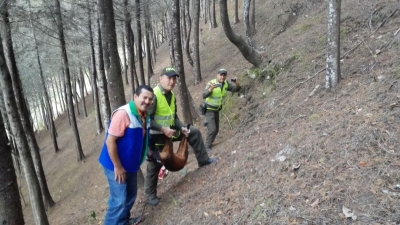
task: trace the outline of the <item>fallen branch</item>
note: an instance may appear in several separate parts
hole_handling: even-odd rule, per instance
[[[231,125],[230,121],[224,113],[222,111],[223,116],[226,118],[231,129],[232,130],[233,129]]]
[[[295,85],[288,90],[283,96],[284,97],[292,90],[297,87],[306,82],[312,79],[321,72],[327,69],[325,68],[322,69],[317,72],[312,76],[304,81],[301,82]]]
[[[382,22],[373,32],[369,34],[366,38],[369,38],[371,36],[386,23],[386,21],[396,13],[399,8],[398,8],[394,10],[393,11],[387,18],[385,18]],[[343,59],[348,54],[352,52],[362,44],[365,42],[365,39],[363,40],[350,50],[343,54],[340,59]]]

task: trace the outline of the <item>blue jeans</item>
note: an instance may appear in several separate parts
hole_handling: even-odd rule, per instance
[[[130,211],[136,199],[137,195],[137,173],[126,173],[126,181],[119,184],[114,178],[114,171],[104,168],[104,172],[107,178],[109,185],[110,195],[108,203],[108,209],[104,221],[104,225],[127,225],[130,215]]]

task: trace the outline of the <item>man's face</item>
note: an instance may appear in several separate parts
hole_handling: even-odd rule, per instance
[[[165,91],[171,91],[174,87],[175,86],[177,77],[175,76],[169,76],[163,75],[159,78],[159,82]]]
[[[153,101],[153,96],[155,95],[151,92],[145,89],[142,89],[140,94],[138,97],[135,93],[134,98],[134,102],[137,108],[138,109],[142,112],[145,112],[150,105],[151,105]]]
[[[221,83],[225,82],[227,75],[228,74],[217,74],[217,80]]]

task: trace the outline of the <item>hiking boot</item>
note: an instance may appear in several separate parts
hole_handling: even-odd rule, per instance
[[[208,152],[212,150],[210,147],[206,147],[205,150],[206,148],[206,152]]]
[[[129,219],[126,225],[137,225],[143,221],[143,220],[139,215],[138,217],[132,218]]]
[[[147,203],[153,206],[155,206],[159,203],[160,199],[157,197],[151,199],[147,199]]]
[[[214,163],[218,161],[218,159],[216,158],[210,158],[204,162],[200,163],[199,162],[199,167],[201,167],[209,165]]]

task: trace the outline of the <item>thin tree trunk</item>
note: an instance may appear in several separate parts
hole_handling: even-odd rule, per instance
[[[255,48],[254,42],[253,42],[252,38],[252,34],[250,22],[249,16],[250,18],[250,1],[252,0],[244,0],[243,5],[244,3],[244,20],[245,30],[247,41],[249,45],[251,48]]]
[[[329,0],[328,15],[328,43],[326,63],[326,79],[325,88],[330,91],[333,91],[341,80],[340,61],[340,22],[341,4],[341,0]]]
[[[61,112],[65,112],[66,108],[64,100],[62,85],[62,82],[60,77],[58,76],[56,77],[54,77],[56,83],[57,89],[59,100],[61,107],[62,107]]]
[[[174,58],[175,52],[174,39],[174,35],[172,29],[173,25],[174,26],[172,17],[169,22],[169,28],[167,32],[168,32],[169,40],[169,53],[171,64],[175,66],[175,56]]]
[[[55,109],[55,113],[53,112],[54,113],[53,117],[57,115],[58,118],[59,116],[59,109],[58,111],[59,104],[57,102],[57,94],[55,86],[53,79],[54,78],[52,78],[49,83],[50,83],[53,91],[53,96]]]
[[[256,67],[259,67],[262,63],[262,59],[260,55],[252,48],[239,36],[234,32],[230,24],[228,15],[227,4],[227,0],[219,0],[220,13],[221,21],[224,31],[228,39],[238,48],[245,59]]]
[[[130,40],[130,48],[129,46],[130,51],[128,51],[128,63],[131,68],[130,69],[130,75],[129,75],[131,82],[131,90],[133,95],[135,92],[135,87],[138,86],[139,84],[138,75],[137,77],[136,68],[134,54],[134,35],[130,25],[129,24],[128,30],[128,34],[127,38],[131,39]],[[135,85],[136,83],[136,86]]]
[[[151,30],[150,23],[150,14],[149,5],[147,2],[145,5],[144,3],[145,12],[144,10],[145,26],[145,40],[146,58],[147,76],[147,84],[150,84],[150,79],[153,74],[153,72],[151,62],[151,58],[150,39],[150,28]]]
[[[193,47],[194,67],[194,85],[195,85],[199,84],[202,80],[201,71],[200,59],[199,40],[199,32],[200,12],[200,2],[198,1],[194,1],[193,8],[193,35],[193,40],[194,42]]]
[[[80,80],[79,78],[80,84],[80,89],[82,105],[83,109],[84,117],[87,117],[87,111],[85,101],[84,88],[85,82],[84,77],[81,66],[79,69]]]
[[[141,23],[140,0],[135,0],[135,15],[136,19],[137,39],[137,56],[139,68],[140,80],[140,85],[145,84],[145,80],[143,64],[142,49],[142,42]]]
[[[235,0],[234,7],[234,24],[236,24],[240,22],[238,14],[238,0]]]
[[[103,53],[102,46],[102,38],[100,28],[100,23],[98,18],[97,20],[97,25],[98,37],[97,41],[98,41],[97,45],[98,49],[98,58],[97,56],[98,62],[99,81],[100,99],[100,107],[103,117],[103,127],[107,130],[109,122],[111,115],[111,111],[107,87],[107,82],[104,69]]]
[[[191,58],[190,51],[190,41],[191,29],[192,23],[189,8],[190,10],[189,3],[191,1],[187,0],[183,0],[185,1],[184,7],[187,9],[185,11],[186,15],[182,17],[186,17],[189,25],[186,38],[184,45],[185,45],[185,51],[188,62],[192,67],[194,66],[192,56]]]
[[[85,158],[82,148],[80,138],[78,127],[76,121],[75,112],[74,112],[72,96],[72,92],[70,80],[70,74],[68,61],[64,36],[63,24],[61,14],[60,4],[59,0],[54,0],[55,6],[55,15],[56,21],[58,25],[57,27],[58,31],[58,35],[60,43],[62,60],[63,64],[63,68],[65,73],[65,81],[66,85],[68,102],[69,110],[69,117],[72,124],[72,127],[75,138],[76,150],[77,156],[77,160],[80,161]]]
[[[124,31],[122,31],[121,40],[122,44],[122,48],[123,52],[122,53],[123,57],[122,61],[123,71],[125,82],[126,85],[129,85],[128,76],[127,65],[126,60],[127,62],[126,51],[126,47],[125,38],[126,36]]]
[[[103,126],[101,122],[101,118],[99,104],[99,95],[97,85],[97,76],[96,63],[94,45],[93,37],[92,24],[92,20],[89,0],[86,0],[86,3],[88,11],[88,27],[90,43],[90,51],[91,59],[90,63],[91,65],[91,82],[93,98],[93,103],[94,105],[96,122],[97,134],[101,133],[103,129]]]
[[[188,92],[185,77],[182,48],[181,44],[180,23],[180,12],[179,8],[180,8],[179,0],[172,0],[172,15],[173,27],[172,25],[174,43],[175,49],[175,68],[180,76],[178,82],[180,96],[181,108],[186,109],[190,107],[189,103]],[[183,117],[184,121],[188,123],[193,124],[193,120],[191,115],[190,110],[183,110]]]
[[[216,28],[217,26],[216,16],[215,11],[215,0],[212,0],[211,7],[211,14],[210,25],[211,27],[209,28]]]
[[[16,141],[20,156],[25,176],[31,202],[31,207],[33,212],[35,224],[38,225],[47,225],[49,224],[46,213],[39,182],[37,175],[35,172],[35,168],[25,133],[22,125],[21,118],[18,112],[17,103],[14,97],[13,85],[11,80],[11,76],[9,71],[4,63],[5,61],[3,49],[3,45],[0,43],[0,67],[1,71],[0,76],[1,76],[0,83],[4,98],[8,117],[12,133]],[[4,22],[8,20],[7,5],[6,5],[1,9],[2,21]],[[1,33],[4,34],[8,32],[2,32],[6,29],[2,23],[3,28]]]
[[[250,1],[249,20],[249,24],[250,36],[252,37],[254,36],[256,32],[255,23],[256,23],[255,20],[255,0],[250,0],[251,2]]]

